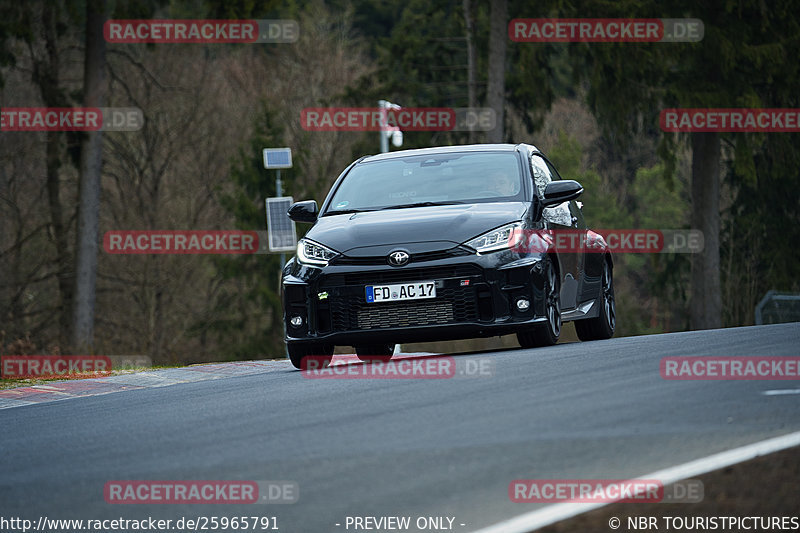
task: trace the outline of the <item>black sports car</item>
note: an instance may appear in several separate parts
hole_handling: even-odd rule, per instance
[[[319,210],[315,201],[296,202],[288,209],[291,220],[315,224],[299,242],[296,256],[284,266],[282,281],[286,341],[292,364],[301,369],[308,355],[321,356],[326,365],[336,345],[353,346],[361,360],[390,359],[396,343],[494,336],[515,333],[523,348],[557,343],[563,321],[574,320],[581,340],[611,338],[616,327],[611,255],[601,238],[591,251],[526,246],[527,236],[553,231],[587,232],[577,197],[584,191],[578,181],[562,180],[545,156],[532,145],[489,144],[408,150],[361,157],[342,172]]]

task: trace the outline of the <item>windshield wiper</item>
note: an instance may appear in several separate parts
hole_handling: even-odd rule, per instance
[[[369,212],[376,211],[373,209],[347,209],[343,210],[329,210],[325,212],[322,216],[346,214]]]
[[[459,204],[463,204],[465,202],[456,201],[434,202],[427,201],[429,202],[423,202],[403,204],[396,205],[380,208],[380,210],[398,209],[419,207],[432,206],[455,205]]]

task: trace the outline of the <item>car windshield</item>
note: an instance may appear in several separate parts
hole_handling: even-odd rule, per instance
[[[522,200],[523,192],[518,160],[514,152],[457,152],[450,153],[403,157],[362,163],[355,166],[341,183],[326,210],[326,214],[410,207],[426,205]]]

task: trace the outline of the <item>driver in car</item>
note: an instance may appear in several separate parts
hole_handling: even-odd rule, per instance
[[[497,193],[502,196],[511,196],[516,193],[514,181],[504,172],[499,170],[494,172],[490,175],[489,186],[491,191]]]

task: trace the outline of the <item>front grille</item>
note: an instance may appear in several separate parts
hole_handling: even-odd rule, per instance
[[[333,329],[339,331],[348,331],[387,328],[451,324],[478,321],[478,315],[474,286],[438,288],[436,299],[401,302],[373,303],[365,303],[363,295],[335,299],[331,304],[331,313]]]
[[[357,311],[357,329],[389,328],[394,327],[427,325],[436,324],[445,324],[453,322],[453,306],[449,301],[411,305],[397,305],[389,304],[365,306]]]

